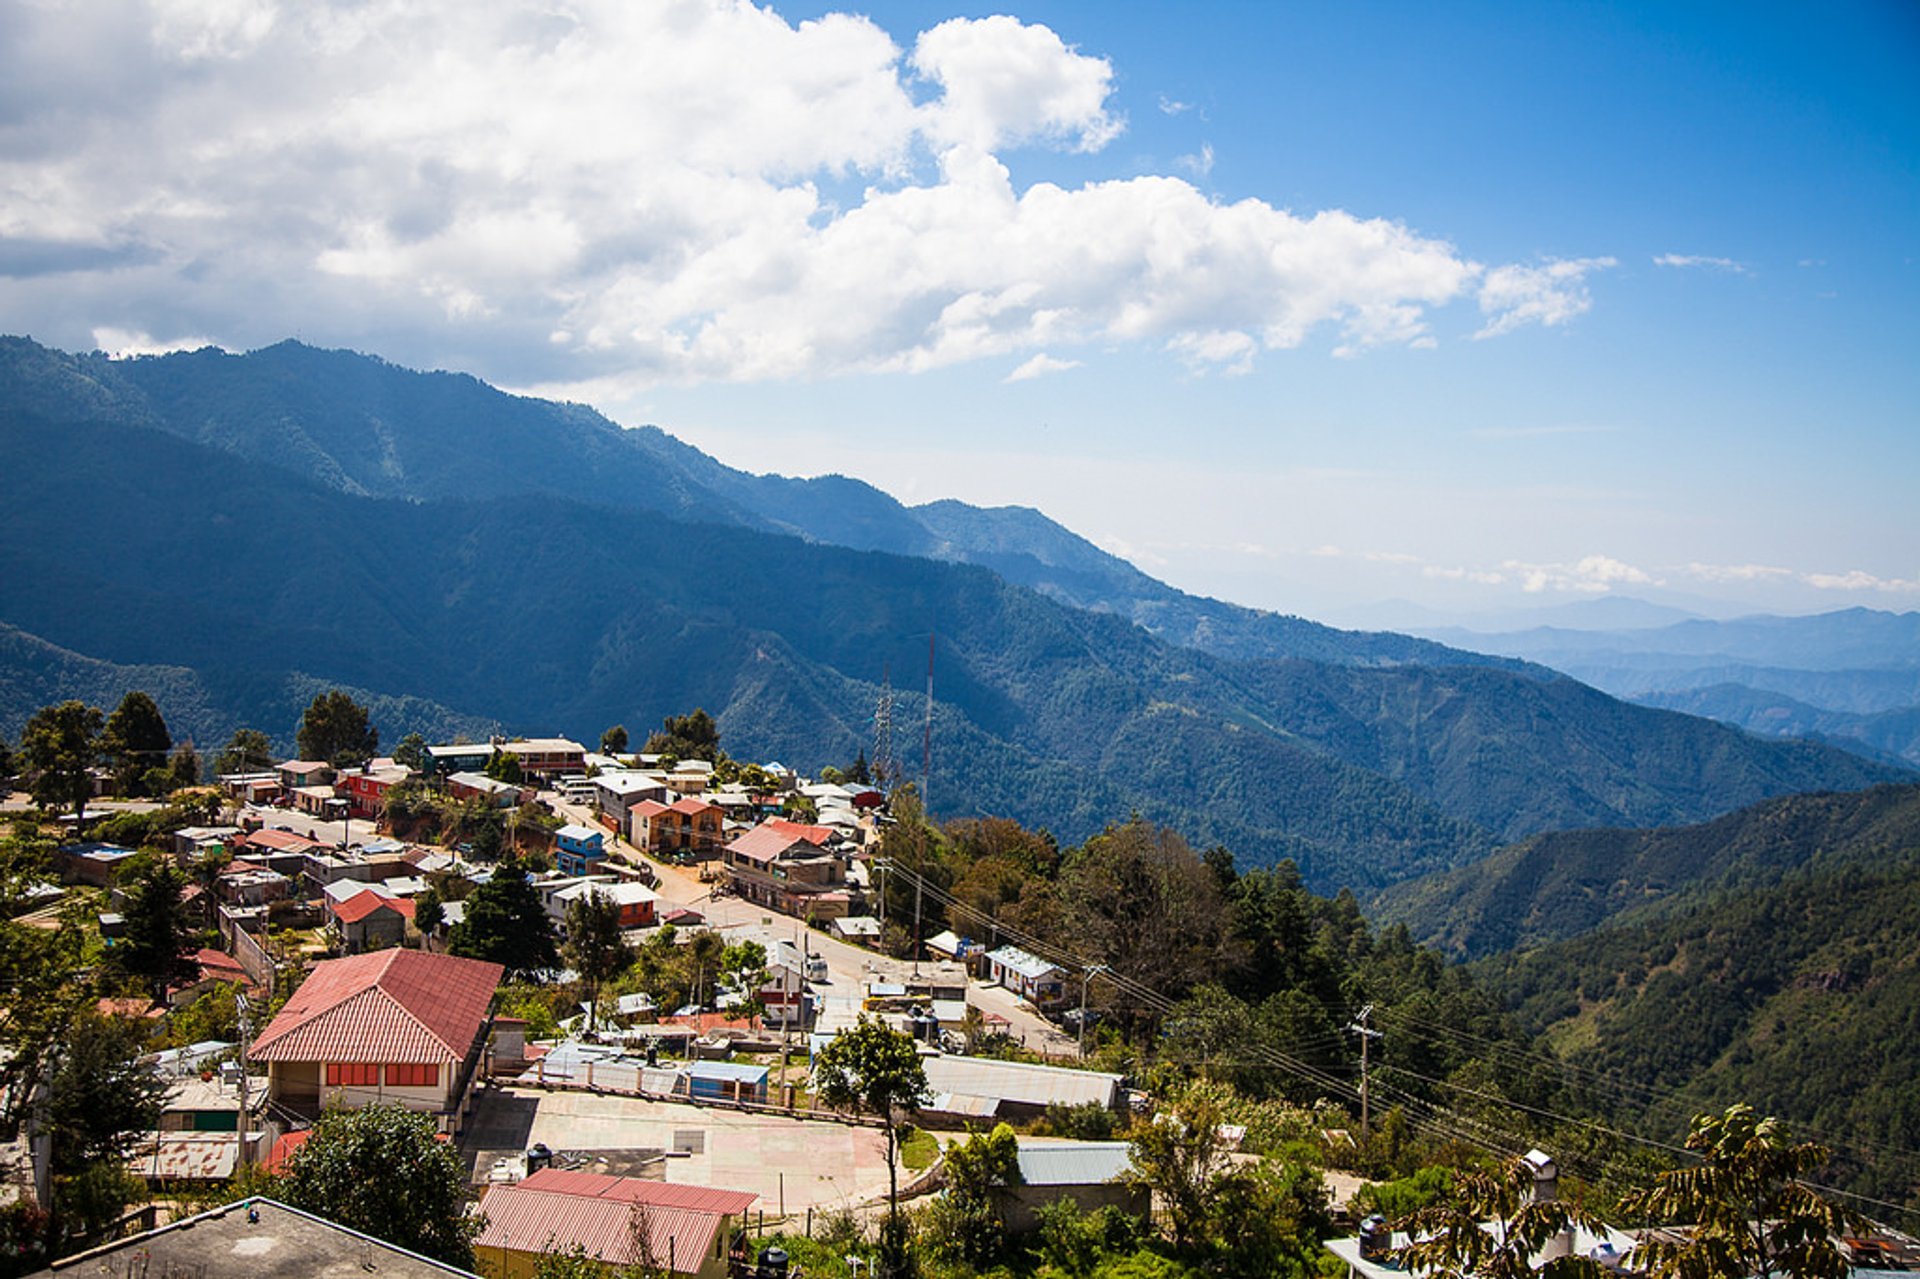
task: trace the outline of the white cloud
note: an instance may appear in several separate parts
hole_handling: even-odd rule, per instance
[[[1214,330],[1206,332],[1188,332],[1179,334],[1167,342],[1167,349],[1175,354],[1196,374],[1216,371],[1228,376],[1239,376],[1250,372],[1259,344],[1252,335],[1239,331]]]
[[[1043,352],[1036,354],[1015,368],[1004,380],[1009,383],[1031,380],[1053,373],[1066,371],[1083,366],[1081,361],[1060,359]]]
[[[1158,107],[1161,112],[1170,116],[1175,116],[1194,109],[1193,104],[1174,99],[1163,93],[1158,97]]]
[[[953,18],[920,35],[909,63],[915,70],[944,89],[941,98],[930,106],[929,134],[937,141],[985,150],[1038,140],[1064,143],[1085,151],[1096,151],[1120,133],[1125,122],[1105,110],[1114,72],[1108,62],[1073,52],[1050,28],[1001,15],[980,19]]]
[[[1654,576],[1641,569],[1612,557],[1597,554],[1587,556],[1573,563],[1530,563],[1514,560],[1505,561],[1501,566],[1504,576],[1519,582],[1525,592],[1568,591],[1587,593],[1605,593],[1618,586],[1661,584]]]
[[[1303,217],[1254,198],[1224,204],[1172,175],[1014,188],[1002,155],[1019,146],[1098,152],[1125,127],[1112,102],[1116,70],[1046,27],[1006,17],[941,21],[904,48],[868,18],[837,13],[797,24],[743,0],[583,0],[539,10],[508,0],[277,4],[264,0],[127,0],[82,24],[61,5],[15,7],[0,61],[11,109],[0,167],[1,328],[75,344],[96,328],[135,333],[209,333],[238,348],[297,334],[426,363],[452,357],[497,381],[569,395],[625,393],[668,381],[777,379],[932,367],[1102,343],[1164,349],[1197,370],[1246,373],[1259,352],[1297,347],[1325,328],[1343,356],[1383,345],[1432,346],[1434,311],[1477,291],[1487,333],[1567,321],[1590,306],[1583,278],[1611,258],[1490,269],[1396,221],[1329,209]]]
[[[1484,338],[1506,333],[1531,322],[1556,327],[1590,310],[1591,300],[1584,279],[1590,272],[1618,265],[1612,256],[1551,261],[1539,266],[1508,265],[1486,271],[1479,290],[1480,308],[1490,319],[1474,337]]]
[[[1920,580],[1881,577],[1856,569],[1841,574],[1827,573],[1808,573],[1801,578],[1805,583],[1818,589],[1853,592],[1872,591],[1887,593],[1920,593]]]
[[[1214,151],[1210,144],[1203,144],[1199,152],[1178,157],[1175,164],[1198,177],[1204,178],[1210,173],[1214,165]]]
[[[1783,580],[1796,576],[1794,569],[1756,564],[1718,565],[1690,562],[1677,571],[1698,580],[1716,583],[1746,583]]]
[[[1750,269],[1744,264],[1729,258],[1668,253],[1656,256],[1652,259],[1656,265],[1678,268],[1710,268],[1738,274],[1751,274]]]
[[[98,327],[92,330],[93,347],[112,358],[120,359],[151,355],[160,355],[180,351],[194,351],[218,344],[205,337],[184,337],[158,341],[146,332],[133,332],[111,327]]]

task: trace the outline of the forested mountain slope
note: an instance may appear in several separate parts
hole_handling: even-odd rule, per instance
[[[290,341],[241,356],[208,349],[130,360],[62,353],[21,338],[0,338],[0,400],[52,420],[108,420],[149,427],[299,473],[346,494],[426,500],[542,495],[787,534],[835,545],[978,564],[1070,604],[1124,616],[1169,641],[1233,657],[1305,657],[1327,662],[1473,664],[1525,670],[1526,664],[1395,634],[1351,632],[1186,594],[1158,581],[1029,508],[984,509],[948,500],[910,508],[862,481],[837,475],[805,480],[736,471],[653,426],[627,431],[586,407],[511,396],[464,375],[415,372],[354,352],[321,350]]]
[[[1399,884],[1380,895],[1373,907],[1381,917],[1406,923],[1416,936],[1459,956],[1478,957],[1576,938],[1595,929],[1693,909],[1712,896],[1773,886],[1801,870],[1874,872],[1920,845],[1920,786],[1888,785],[1855,792],[1799,794],[1770,800],[1702,824],[1655,830],[1583,830],[1548,833],[1505,848],[1472,866]]]
[[[1797,1134],[1827,1142],[1836,1150],[1835,1178],[1862,1193],[1920,1209],[1920,840],[1920,795],[1906,787],[1900,814],[1882,813],[1883,830],[1909,833],[1869,859],[1834,865],[1817,856],[1766,888],[1687,891],[1671,913],[1645,922],[1610,927],[1532,951],[1509,953],[1476,965],[1476,973],[1515,1007],[1528,1030],[1545,1032],[1595,1089],[1595,1104],[1652,1133],[1677,1131],[1688,1114],[1743,1101],[1792,1123]]]

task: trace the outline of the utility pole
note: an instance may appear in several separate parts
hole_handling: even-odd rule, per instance
[[[1361,1082],[1360,1089],[1362,1140],[1363,1146],[1370,1137],[1369,1046],[1371,1040],[1381,1038],[1381,1032],[1371,1029],[1367,1024],[1375,1006],[1370,1002],[1360,1010],[1354,1022],[1346,1028],[1360,1035],[1361,1053]]]
[[[248,1127],[250,1119],[248,1065],[247,1060],[251,1034],[249,1001],[243,991],[236,991],[238,1026],[240,1034],[238,1087],[240,1106],[236,1160],[236,1170],[248,1165]]]
[[[1082,977],[1082,995],[1079,1006],[1078,1033],[1078,1054],[1083,1060],[1085,1055],[1085,1041],[1088,989],[1089,980],[1093,974],[1111,971],[1105,964],[1094,964],[1084,967]]]

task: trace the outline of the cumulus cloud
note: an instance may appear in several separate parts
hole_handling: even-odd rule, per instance
[[[1656,256],[1652,260],[1657,265],[1676,268],[1709,268],[1740,274],[1751,274],[1750,269],[1744,264],[1729,258],[1668,253]]]
[[[1593,304],[1585,282],[1587,274],[1618,265],[1613,257],[1553,260],[1537,266],[1509,265],[1487,271],[1479,287],[1479,304],[1488,321],[1474,337],[1485,338],[1500,335],[1530,323],[1558,327],[1589,310]]]
[[[94,348],[115,359],[164,354],[181,351],[194,351],[218,344],[205,337],[183,337],[167,340],[157,340],[145,332],[132,332],[110,327],[98,327],[92,333]]]
[[[904,371],[1102,343],[1164,349],[1196,370],[1245,373],[1260,352],[1298,347],[1325,329],[1345,356],[1383,345],[1432,345],[1435,311],[1477,294],[1487,336],[1531,323],[1562,324],[1590,307],[1584,278],[1611,258],[1488,268],[1396,221],[1333,209],[1302,216],[1257,199],[1217,202],[1180,177],[1153,175],[1016,189],[1003,158],[1015,147],[1097,153],[1123,130],[1112,65],[1044,26],[1006,17],[945,20],[903,46],[868,18],[838,13],[797,24],[744,0],[581,0],[545,9],[498,1],[125,0],[84,23],[61,4],[15,6],[0,60],[8,132],[0,156],[0,326],[72,344],[93,331],[212,334],[231,347],[297,334],[424,361],[455,358],[496,380],[559,393],[629,393],[648,384]]]
[[[1081,367],[1082,361],[1056,358],[1042,351],[1036,354],[1015,368],[1004,380],[1009,383],[1031,380],[1053,373],[1061,372]]]

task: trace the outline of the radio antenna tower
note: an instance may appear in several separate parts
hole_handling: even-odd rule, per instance
[[[883,663],[883,687],[878,697],[874,716],[872,772],[874,784],[885,794],[896,771],[892,761],[892,731],[893,693],[890,682],[890,669]]]

